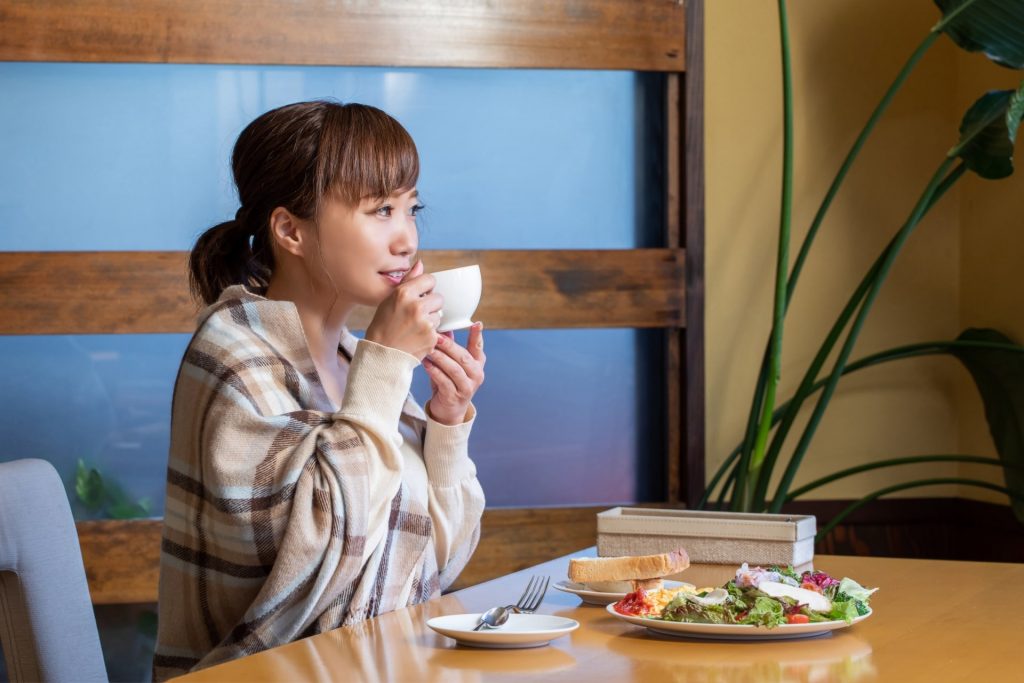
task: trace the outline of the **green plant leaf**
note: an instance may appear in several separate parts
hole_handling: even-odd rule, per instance
[[[971,52],[980,51],[997,64],[1014,69],[1024,68],[1024,4],[1019,0],[935,0],[944,17],[937,28],[948,35],[959,47]]]
[[[963,118],[960,128],[960,142],[949,152],[949,156],[959,156],[969,168],[983,178],[998,179],[1013,174],[1013,155],[1016,135],[1024,110],[1024,81],[1017,90],[993,91],[985,94],[972,105]]]
[[[1008,488],[1015,491],[1024,491],[1024,474],[1021,469],[1024,465],[1024,358],[1021,354],[994,349],[972,348],[962,348],[953,350],[953,355],[964,364],[974,380],[982,399],[990,431],[999,457],[1005,466],[1004,474]],[[995,330],[971,328],[963,332],[957,339],[1013,344],[1014,342]],[[1024,523],[1024,503],[1016,499],[1011,501],[1013,510],[1018,520]]]
[[[104,485],[100,473],[94,468],[88,468],[83,460],[79,459],[77,463],[75,482],[75,492],[80,502],[89,510],[95,511],[101,506],[104,493]]]
[[[149,516],[151,508],[151,501],[147,498],[145,498],[134,501],[120,491],[119,490],[115,496],[111,496],[107,510],[111,518],[116,519],[129,519]]]

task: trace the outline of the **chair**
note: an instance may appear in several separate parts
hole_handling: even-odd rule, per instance
[[[74,522],[64,487],[52,464],[42,460],[24,459],[0,464],[0,640],[11,681],[108,681]]]

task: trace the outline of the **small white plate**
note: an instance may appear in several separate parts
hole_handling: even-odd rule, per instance
[[[564,580],[553,584],[553,587],[561,591],[578,596],[584,603],[602,606],[616,602],[622,599],[628,593],[612,592],[601,592],[589,590],[582,584],[570,581]],[[671,581],[664,581],[664,588],[668,589],[677,588],[686,585],[692,587],[694,585],[681,582]]]
[[[815,637],[856,624],[872,615],[871,611],[854,619],[849,623],[840,620],[802,624],[784,624],[770,629],[758,626],[741,624],[713,624],[674,622],[622,614],[616,611],[613,604],[609,604],[606,609],[610,614],[629,623],[645,627],[658,634],[680,637],[722,640],[743,640],[747,641],[766,640],[778,640]]]
[[[506,624],[496,629],[472,630],[479,623],[480,613],[441,616],[430,619],[427,623],[428,627],[441,634],[454,639],[461,645],[473,647],[506,649],[540,647],[577,629],[580,623],[575,620],[557,616],[538,614],[511,614]]]

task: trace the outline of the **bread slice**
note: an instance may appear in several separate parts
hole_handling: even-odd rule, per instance
[[[606,557],[570,559],[568,576],[574,582],[586,584],[605,581],[622,581],[660,578],[683,570],[689,567],[689,559],[685,550],[681,548],[668,553],[640,556]]]

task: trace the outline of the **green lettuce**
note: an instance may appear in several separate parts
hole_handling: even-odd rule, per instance
[[[832,602],[832,608],[828,615],[829,620],[842,620],[848,623],[860,615],[858,607],[859,600],[851,599],[849,600],[840,600]]]
[[[677,596],[667,605],[662,614],[662,620],[677,622],[718,624],[736,624],[736,619],[726,604],[720,605],[701,605],[688,600],[681,596]]]
[[[786,623],[782,603],[770,597],[765,596],[756,598],[752,607],[746,616],[741,623],[764,626],[770,628]]]
[[[849,578],[843,578],[840,583],[838,589],[838,594],[844,594],[850,597],[865,603],[869,602],[870,596],[878,589],[866,589],[855,581]]]

